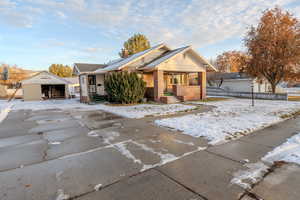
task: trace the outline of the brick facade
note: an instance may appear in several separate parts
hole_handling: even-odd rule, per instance
[[[182,101],[194,100],[198,100],[201,99],[201,86],[187,86],[177,85],[173,85],[173,93],[176,97]]]

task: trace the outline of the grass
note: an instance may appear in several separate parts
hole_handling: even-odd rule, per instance
[[[230,98],[216,97],[209,97],[203,100],[198,100],[198,102],[210,102],[221,101],[230,100]]]
[[[109,102],[104,105],[111,106],[125,106],[123,107],[128,106],[143,105],[147,105],[145,104],[152,105],[167,105],[165,104],[160,103],[158,102],[152,101],[148,101],[146,102],[142,102],[130,104],[113,103],[109,103]]]
[[[281,115],[280,118],[285,119],[286,119],[299,116],[300,114],[300,110],[297,110],[291,113]]]
[[[289,96],[288,99],[290,101],[300,101],[300,96]]]
[[[174,94],[170,92],[164,92],[164,96],[174,96]]]

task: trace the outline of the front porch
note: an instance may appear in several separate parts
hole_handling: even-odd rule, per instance
[[[206,97],[206,72],[181,72],[167,71],[157,70],[150,73],[144,73],[143,78],[147,85],[146,97],[154,100],[159,102],[168,103],[173,103],[174,97],[180,101],[196,100],[205,99]]]

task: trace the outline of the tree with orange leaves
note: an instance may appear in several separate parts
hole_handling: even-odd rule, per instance
[[[216,63],[218,68],[220,72],[241,72],[244,70],[245,66],[245,61],[247,60],[248,56],[244,53],[240,51],[227,51],[218,56],[217,55]]]
[[[300,53],[300,25],[298,20],[291,14],[280,9],[277,7],[273,9],[264,11],[259,23],[257,27],[251,27],[245,39],[245,43],[250,58],[247,63],[246,72],[254,77],[266,79],[270,84],[272,88],[272,92],[275,93],[276,87],[280,82],[291,78],[297,74],[299,69]]]

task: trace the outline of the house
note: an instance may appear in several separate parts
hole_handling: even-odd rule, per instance
[[[75,97],[77,96],[79,97],[80,92],[79,77],[77,76],[73,77],[69,77],[63,78],[70,83],[68,85],[69,94],[71,97]]]
[[[83,73],[92,73],[98,69],[105,67],[107,65],[101,64],[95,64],[79,63],[75,63],[73,69],[73,76],[78,76]]]
[[[14,96],[14,98],[22,98],[22,90],[17,90],[17,87],[13,87],[15,86],[10,84],[8,85],[0,84],[0,98],[8,98],[12,96],[13,94]]]
[[[209,73],[207,78],[209,87],[210,86],[217,87],[219,87],[229,92],[252,92],[252,85],[253,87],[253,91],[259,93],[263,93],[270,92],[271,90],[271,85],[265,80],[258,80],[255,78],[253,78],[248,75],[244,73],[235,72],[229,73],[216,73],[212,72],[214,73]]]
[[[25,80],[21,81],[22,88],[23,92],[23,98],[25,101],[30,100],[57,99],[55,98],[69,98],[69,93],[68,86],[70,82],[63,78],[57,76],[51,73],[46,71],[43,71]]]
[[[80,87],[80,96],[81,102],[88,102],[92,101],[93,97],[99,95],[105,95],[104,84],[105,75],[110,72],[119,71],[137,72],[143,79],[146,83],[146,92],[145,97],[149,99],[166,103],[170,103],[174,97],[182,101],[191,100],[204,99],[206,96],[206,71],[217,71],[214,67],[189,46],[173,49],[164,44],[160,44],[151,48],[122,59],[115,60],[105,65],[97,65],[78,63],[74,63],[74,73],[79,75]]]

